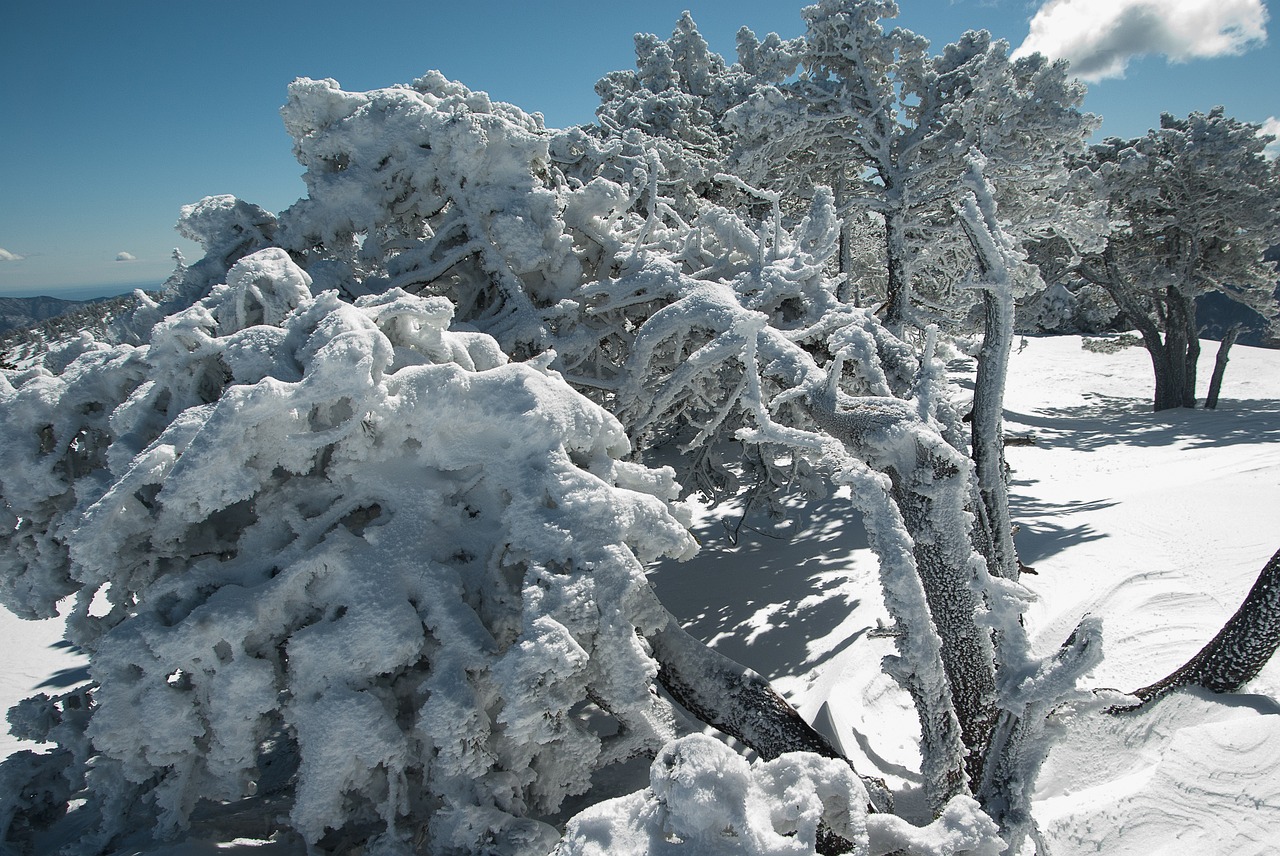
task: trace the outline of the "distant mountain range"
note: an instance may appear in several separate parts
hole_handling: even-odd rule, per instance
[[[0,333],[32,326],[42,321],[62,315],[80,308],[93,301],[67,300],[45,296],[37,297],[0,297]]]

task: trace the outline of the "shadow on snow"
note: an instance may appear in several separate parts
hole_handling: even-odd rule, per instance
[[[665,561],[650,568],[650,579],[658,595],[691,634],[771,679],[813,671],[865,635],[883,609],[880,601],[877,563],[869,548],[861,517],[845,497],[791,503],[791,526],[781,526],[762,512],[749,514],[735,546],[726,533],[736,525],[740,511],[728,503],[713,510],[695,531],[703,546],[698,556],[686,563]],[[860,626],[845,625],[864,603],[876,612],[867,612]]]
[[[1280,442],[1280,400],[1220,400],[1217,410],[1182,408],[1153,412],[1149,400],[1089,393],[1086,403],[1072,407],[1040,409],[1030,414],[1006,410],[1005,418],[1015,429],[1030,428],[1034,432],[1036,444],[1046,448],[1069,448],[1091,451],[1119,444],[1146,447],[1170,446],[1180,441],[1192,449],[1229,446],[1244,443]]]

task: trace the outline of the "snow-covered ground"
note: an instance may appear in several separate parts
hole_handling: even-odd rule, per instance
[[[1151,370],[1146,352],[1136,347],[1109,354],[1084,351],[1078,337],[1029,339],[1012,357],[1006,432],[1036,441],[1008,447],[1020,556],[1037,572],[1022,579],[1040,597],[1026,617],[1033,637],[1045,651],[1057,647],[1086,612],[1104,619],[1106,658],[1086,680],[1091,687],[1133,690],[1167,674],[1198,650],[1234,611],[1280,538],[1280,351],[1235,347],[1218,411],[1150,412]],[[728,507],[699,514],[702,555],[691,563],[662,565],[651,573],[660,596],[695,634],[770,677],[804,714],[835,738],[863,772],[882,774],[899,793],[899,805],[910,811],[918,766],[913,710],[905,695],[880,673],[879,661],[892,647],[877,625],[884,616],[874,560],[846,500],[811,503],[781,527],[750,513],[730,544],[738,513]],[[1244,693],[1227,697],[1182,692],[1135,716],[1082,715],[1068,719],[1038,782],[1036,812],[1054,854],[1260,854],[1277,852],[1280,820],[1280,662],[1272,662]],[[0,707],[27,695],[71,685],[82,677],[82,663],[58,644],[56,624],[23,622],[0,610]],[[1216,344],[1205,343],[1201,385],[1207,382]],[[8,735],[0,738],[0,756],[19,747]],[[959,360],[952,365],[962,386],[970,375]]]

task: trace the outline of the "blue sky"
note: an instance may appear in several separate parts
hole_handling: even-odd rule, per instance
[[[193,260],[200,252],[172,231],[180,206],[211,194],[230,193],[277,212],[298,199],[304,188],[278,113],[288,82],[299,76],[336,78],[346,89],[363,90],[409,81],[432,68],[494,97],[543,114],[551,127],[591,121],[596,103],[592,85],[604,72],[632,66],[634,32],[668,35],[682,10],[689,9],[712,48],[732,59],[738,26],[789,36],[801,34],[800,0],[647,0],[640,2],[533,0],[427,0],[355,4],[330,0],[223,0],[215,2],[52,0],[8,5],[0,40],[0,295],[84,296],[161,283],[172,267],[170,252],[176,246]],[[1094,78],[1086,107],[1104,117],[1103,134],[1135,137],[1157,123],[1162,111],[1183,115],[1222,103],[1238,119],[1261,123],[1280,114],[1280,50],[1264,34],[1267,1],[1251,0],[900,0],[899,24],[929,37],[936,51],[968,29],[985,29],[1019,47],[1035,29],[1032,45],[1066,57]]]

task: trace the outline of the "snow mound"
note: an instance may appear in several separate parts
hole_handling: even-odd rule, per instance
[[[815,853],[821,826],[852,843],[852,856],[898,852],[936,856],[962,853],[995,856],[1003,847],[995,826],[969,797],[955,797],[938,820],[922,829],[893,816],[866,813],[867,793],[847,764],[808,753],[790,753],[768,762],[749,763],[726,745],[704,735],[692,735],[666,745],[652,764],[648,789],[596,805],[571,820],[554,856],[664,856],[687,853],[702,856],[798,856]]]

